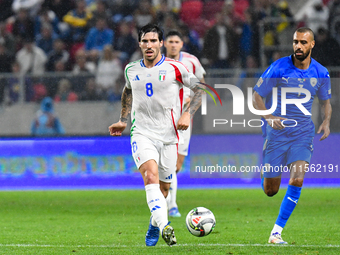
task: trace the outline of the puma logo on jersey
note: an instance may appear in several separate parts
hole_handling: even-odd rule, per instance
[[[286,77],[282,77],[283,80],[286,81],[287,84],[288,82],[289,77],[285,78]]]
[[[136,75],[134,79],[133,80],[133,81],[137,81],[141,79],[137,76],[139,75]]]

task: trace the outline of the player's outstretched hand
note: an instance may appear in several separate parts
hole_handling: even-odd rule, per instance
[[[115,123],[110,126],[109,127],[109,131],[111,136],[121,136],[123,132],[127,125],[128,124],[120,121],[116,123]]]
[[[327,123],[323,122],[320,126],[317,133],[320,134],[322,130],[324,132],[322,138],[321,136],[320,141],[324,140],[325,139],[329,136],[330,132],[329,123]]]
[[[269,126],[270,125],[273,129],[278,130],[283,130],[281,129],[285,128],[281,121],[284,120],[286,120],[286,118],[281,117],[277,116],[269,115],[267,116],[265,117],[267,118],[265,118]]]
[[[180,118],[177,124],[177,129],[180,130],[187,130],[190,124],[191,118],[190,113],[188,112],[184,112]]]

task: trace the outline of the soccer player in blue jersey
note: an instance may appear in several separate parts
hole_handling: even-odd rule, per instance
[[[273,63],[263,74],[255,86],[253,96],[253,104],[256,110],[268,110],[277,101],[277,107],[271,115],[267,113],[262,115],[265,124],[262,128],[265,139],[263,147],[263,167],[261,173],[263,191],[270,197],[278,192],[280,186],[282,169],[287,166],[290,171],[290,178],[288,188],[280,208],[279,214],[269,238],[269,243],[280,244],[288,244],[282,239],[281,234],[300,197],[305,173],[309,166],[313,150],[313,140],[315,133],[315,128],[310,114],[314,97],[317,95],[321,106],[323,121],[316,133],[324,132],[320,140],[326,139],[330,133],[330,122],[332,110],[330,102],[331,94],[331,88],[328,70],[311,57],[311,51],[315,44],[313,31],[308,28],[300,28],[295,31],[293,38],[293,44],[294,54],[280,59]],[[272,91],[273,87],[277,89],[277,100],[275,100],[275,95]],[[281,93],[285,97],[281,101]]]

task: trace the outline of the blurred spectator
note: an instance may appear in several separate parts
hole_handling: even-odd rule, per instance
[[[49,9],[54,12],[59,20],[62,20],[65,15],[71,10],[75,8],[75,5],[74,0],[45,0],[43,4],[43,7],[45,7],[48,9]]]
[[[281,18],[283,21],[277,25],[277,32],[280,33],[288,27],[288,25],[293,26],[295,25],[293,20],[294,18],[292,13],[286,0],[281,0],[276,4],[277,12],[276,17],[281,17]],[[288,22],[287,20],[288,18],[292,20]],[[295,26],[293,29],[295,30]]]
[[[340,0],[332,0],[334,1],[330,2],[329,7],[330,12],[329,15],[328,26],[330,33],[331,36],[335,39],[336,39],[339,44],[340,44]]]
[[[270,64],[273,63],[279,59],[283,57],[280,51],[274,51],[272,55]],[[313,50],[314,52],[314,49]]]
[[[1,5],[0,12],[0,22],[2,22],[6,20],[13,15],[12,10],[12,0],[0,0],[0,7]]]
[[[60,33],[58,25],[59,24],[59,20],[54,12],[45,8],[43,8],[39,13],[39,14],[35,19],[35,35],[37,38],[37,35],[41,33],[43,25],[47,24],[51,26],[53,30],[53,34],[58,35]]]
[[[169,31],[174,30],[179,30],[178,17],[173,13],[169,12],[167,13],[166,14],[164,19],[163,32],[165,34],[167,34]]]
[[[28,10],[31,17],[32,17],[36,16],[44,0],[14,0],[12,6],[13,11],[16,13],[22,9],[24,9]]]
[[[172,6],[172,2],[174,2],[175,1],[159,0],[154,0],[152,1],[155,11],[156,11],[156,15],[155,22],[161,27],[163,27],[165,22],[166,14],[172,12],[172,13],[176,13],[178,12],[178,9],[176,7]],[[179,2],[179,6],[178,6],[180,9],[181,4],[180,0]],[[173,10],[177,10],[177,11],[173,11]],[[172,8],[173,7],[175,8]]]
[[[53,49],[48,56],[48,61],[46,65],[47,72],[48,71],[57,71],[56,68],[56,64],[57,62],[61,62],[63,64],[63,68],[65,68],[69,60],[69,53],[65,50],[65,46],[64,42],[60,39],[56,39],[53,44]]]
[[[133,37],[129,23],[122,21],[119,26],[119,35],[115,37],[117,38],[116,39],[114,43],[114,49],[119,52],[119,57],[122,62],[122,63],[126,63],[131,57],[132,55],[138,47],[138,41]]]
[[[166,0],[159,0],[157,4],[157,7],[154,6],[155,12],[156,12],[155,16],[155,20],[156,24],[157,24],[161,27],[163,27],[166,14],[168,13],[168,6]],[[153,2],[154,4],[154,1]]]
[[[247,0],[233,0],[234,4],[234,10],[237,16],[241,18],[241,20],[245,21],[245,12],[249,7],[251,1]]]
[[[7,31],[5,22],[0,22],[0,40],[4,40],[4,44],[7,50],[7,53],[11,55],[15,55],[16,47],[15,41],[13,35]]]
[[[183,43],[182,51],[184,51],[194,55],[194,56],[199,57],[201,56],[200,42],[198,41],[200,40],[199,36],[194,30],[190,30],[188,26],[185,24],[181,24],[178,29],[182,35],[183,37]]]
[[[88,9],[92,10],[91,11],[95,9],[96,7],[96,0],[85,0],[87,8]]]
[[[59,80],[61,76],[62,78],[65,74],[63,72],[67,71],[65,63],[61,60],[59,60],[54,63],[54,67],[53,71],[54,71],[53,75],[49,76],[43,77],[44,83],[45,81],[47,91],[47,95],[53,98],[54,98],[57,93]]]
[[[23,40],[28,38],[29,39],[33,39],[34,37],[34,24],[33,20],[29,17],[27,10],[21,8],[15,17],[15,20],[13,25],[12,32],[14,36],[16,41],[19,45],[22,44]]]
[[[114,30],[114,25],[111,19],[113,15],[112,14],[111,10],[108,7],[108,5],[106,1],[102,0],[98,0],[96,3],[96,9],[92,12],[93,14],[93,22],[91,22],[91,27],[93,27],[97,24],[94,23],[100,18],[104,18],[109,28]]]
[[[33,85],[33,97],[31,101],[37,102],[41,102],[42,99],[48,95],[48,92],[46,86],[42,83],[42,79],[38,79],[38,82]]]
[[[92,13],[86,10],[86,2],[83,0],[77,0],[76,3],[76,9],[70,11],[63,17],[63,21],[67,23],[69,25],[69,29],[68,30],[64,36],[69,39],[74,43],[84,42],[87,31],[88,30],[89,22],[92,18]]]
[[[44,83],[45,81],[48,96],[54,98],[56,94],[58,89],[58,84],[61,76],[62,77],[66,75],[62,72],[67,72],[67,63],[65,62],[64,61],[62,56],[57,56],[56,54],[55,58],[60,57],[60,59],[54,61],[50,61],[49,65],[48,63],[49,68],[52,68],[52,70],[49,70],[54,72],[53,75],[48,75],[43,77]],[[75,79],[80,81],[78,82],[82,82],[81,79],[77,79],[80,77],[72,77]],[[73,80],[71,84],[74,84]]]
[[[121,76],[116,82],[115,86],[110,91],[107,96],[107,100],[110,102],[120,101],[121,100],[122,90],[123,92],[124,82],[125,82],[123,77]]]
[[[142,53],[139,47],[132,55],[129,61],[129,62],[133,62],[139,60],[141,60],[143,58]]]
[[[94,78],[91,78],[87,80],[85,90],[80,93],[80,97],[79,97],[81,101],[95,101],[102,100],[102,98],[101,93],[100,93]]]
[[[24,46],[21,50],[17,52],[16,56],[16,60],[20,65],[22,74],[30,73],[34,75],[40,75],[44,73],[45,69],[45,65],[47,61],[47,57],[43,50],[36,46],[34,44],[32,39],[29,38],[24,41]]]
[[[139,0],[115,0],[113,1],[108,1],[109,6],[110,4],[110,9],[112,10],[113,14],[112,21],[113,19],[114,23],[118,23],[124,18],[128,17],[132,17],[131,14],[138,8]]]
[[[152,5],[154,9],[158,12],[158,10],[163,9],[163,11],[165,6],[167,10],[172,12],[177,13],[180,11],[181,7],[181,0],[152,0]]]
[[[329,31],[323,28],[319,28],[315,36],[315,46],[312,51],[312,57],[316,60],[323,65],[327,67],[332,66],[339,66],[340,64],[340,48],[339,44],[335,39],[330,36]]]
[[[240,88],[246,95],[248,87],[254,87],[254,86],[259,78],[260,78],[262,74],[262,70],[260,70],[255,58],[253,56],[249,55],[246,58],[246,64],[245,69],[242,69],[241,73],[236,83],[236,86]]]
[[[240,38],[240,50],[241,64],[242,68],[246,67],[246,58],[252,54],[253,46],[253,40],[254,32],[252,28],[251,12],[248,8],[244,14],[245,20],[242,26],[242,32]]]
[[[149,23],[152,23],[155,19],[155,14],[152,8],[151,3],[147,0],[142,0],[138,2],[140,3],[139,4],[137,9],[134,13],[134,19],[136,23],[136,26],[138,30],[145,25]]]
[[[85,49],[87,52],[88,50],[92,60],[96,61],[98,59],[105,45],[111,45],[113,41],[114,37],[114,34],[112,30],[108,28],[106,22],[105,18],[101,17],[96,21],[96,27],[92,28],[91,28],[86,37],[85,45]]]
[[[242,30],[242,25],[243,23],[242,16],[239,15],[235,10],[235,5],[233,0],[226,0],[224,4],[222,12],[225,20],[225,24],[231,29],[233,29],[235,34],[241,34]]]
[[[65,131],[59,119],[54,113],[53,101],[50,97],[46,97],[42,100],[41,105],[41,109],[37,111],[36,116],[32,122],[31,129],[31,134],[34,136],[57,135],[61,135],[65,133]]]
[[[41,33],[36,36],[36,45],[44,51],[47,56],[53,49],[53,43],[58,37],[58,35],[53,32],[52,27],[50,24],[47,23],[43,24],[43,25],[41,29]]]
[[[101,88],[103,92],[107,97],[111,93],[113,93],[116,82],[119,79],[123,72],[120,61],[119,60],[116,56],[117,55],[113,52],[111,44],[104,47],[103,57],[102,58],[99,62],[97,71],[96,76],[96,82]]]
[[[0,77],[0,104],[3,104],[5,96],[5,90],[7,83],[7,79],[4,77]]]
[[[238,54],[238,43],[236,39],[236,35],[234,33],[230,28],[226,26],[222,13],[217,13],[215,17],[216,17],[216,24],[212,28],[208,30],[204,38],[203,54],[204,58],[208,60],[209,65],[213,68],[228,68],[232,67],[235,61]],[[207,62],[202,60],[203,62]]]
[[[202,14],[203,10],[203,1],[199,0],[183,0],[182,3],[180,13],[180,19],[190,27],[190,25],[192,25],[199,19]]]
[[[85,51],[81,49],[76,52],[76,62],[73,69],[73,74],[79,74],[82,72],[87,72],[94,73],[96,68],[95,64],[92,62],[88,62],[86,59],[86,55]]]
[[[8,79],[7,89],[8,99],[8,104],[11,104],[19,101],[19,99],[21,92],[21,88],[20,81],[24,82],[24,85],[25,101],[28,102],[33,100],[34,94],[32,80],[28,77],[23,77],[21,74],[20,68],[20,64],[18,62],[14,62],[11,67],[12,67],[12,73],[13,73],[12,77]]]
[[[260,38],[259,27],[260,22],[267,16],[266,10],[264,8],[263,3],[266,1],[254,1],[252,2],[251,11],[252,28],[253,34],[253,39],[252,37],[253,43],[252,50],[252,54],[255,58],[257,62],[260,66],[262,64],[260,60],[260,42],[262,45],[263,41],[262,43],[263,38]]]
[[[323,4],[322,0],[315,0],[315,3],[308,8],[306,9],[305,14],[304,21],[306,22],[306,26],[310,28],[315,33],[317,32],[319,28],[329,29],[328,28],[328,24],[327,24],[329,17],[329,11],[328,7]]]
[[[59,82],[58,86],[58,90],[57,93],[54,98],[55,101],[58,102],[64,101],[73,102],[78,100],[78,97],[76,93],[71,90],[71,84],[69,80],[67,79],[61,79]]]
[[[0,38],[0,73],[10,73],[11,71],[11,64],[13,61],[13,56],[9,55],[5,46],[5,42],[3,38]]]
[[[57,72],[64,72],[66,71],[66,67],[65,63],[61,60],[59,60],[55,62],[54,67],[54,71]]]

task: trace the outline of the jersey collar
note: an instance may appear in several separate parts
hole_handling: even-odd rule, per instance
[[[160,61],[155,64],[155,66],[159,66],[160,65],[164,62],[165,58],[165,57],[163,54],[162,57]],[[143,61],[143,59],[141,59],[140,64],[142,67],[146,67]]]

